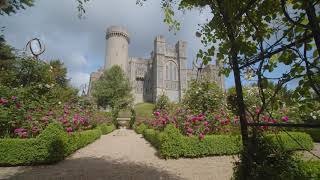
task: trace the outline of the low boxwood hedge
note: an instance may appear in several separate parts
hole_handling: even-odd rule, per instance
[[[157,131],[153,129],[145,129],[143,133],[144,138],[151,143],[154,147],[159,148],[160,144],[160,133]]]
[[[144,129],[143,132],[144,138],[149,141],[152,145],[158,149],[161,157],[165,158],[194,157],[198,157],[218,155],[231,155],[239,153],[242,147],[241,137],[238,135],[207,135],[202,141],[197,137],[187,137],[181,134],[179,130],[170,125],[165,128],[164,132],[159,132],[152,129]],[[309,135],[305,133],[295,132],[290,132],[290,135],[300,143],[300,146],[285,133],[271,134],[265,136],[273,143],[278,145],[286,150],[303,150],[305,149],[310,150],[313,148],[313,144],[312,140]],[[142,127],[139,131],[141,132]],[[140,127],[138,125],[137,129]]]
[[[314,146],[312,138],[308,134],[301,132],[289,132],[288,134],[284,132],[279,132],[281,133],[273,134],[269,134],[265,136],[265,137],[278,146],[278,147],[283,148],[286,150],[292,151],[299,150],[309,150],[313,149]]]
[[[113,125],[102,124],[100,126],[99,124],[99,129],[100,129],[103,135],[107,134],[113,131],[116,127],[112,124]]]
[[[305,132],[311,136],[314,142],[320,142],[320,129],[305,129],[304,132]]]
[[[26,139],[22,139],[10,138],[0,139],[0,165],[3,166],[26,165],[45,164],[50,164],[61,160],[65,157],[69,155],[78,149],[83,147],[91,143],[100,137],[102,133],[99,128],[84,131],[80,132],[76,132],[69,135],[64,130],[60,124],[53,123],[49,125],[40,135],[35,138]]]
[[[143,133],[146,128],[147,130],[147,126],[143,123],[139,124],[141,125],[135,126],[135,128],[134,129],[136,133],[141,134]]]
[[[299,165],[300,170],[297,178],[295,179],[320,179],[320,161],[301,161]]]

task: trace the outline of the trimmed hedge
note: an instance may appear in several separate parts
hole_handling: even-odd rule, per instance
[[[299,175],[297,175],[301,177],[297,177],[297,179],[320,179],[320,161],[307,161],[305,162],[303,161],[299,163],[300,171]]]
[[[275,134],[270,134],[266,135],[266,138],[281,148],[285,148],[284,149],[289,151],[302,150],[312,150],[314,146],[313,141],[309,134],[308,134],[301,132],[289,132],[290,136],[286,133],[282,132],[281,133]]]
[[[144,138],[151,143],[154,147],[159,148],[160,144],[160,137],[161,139],[160,135],[161,136],[159,132],[153,129],[145,129],[143,133]]]
[[[141,124],[135,127],[135,129],[136,133],[141,134],[143,133],[146,128],[147,130],[147,126],[143,123],[141,123]]]
[[[314,142],[320,142],[320,129],[305,129],[304,132],[305,132],[311,136]]]
[[[181,134],[179,130],[170,125],[165,128],[164,132],[159,132],[152,129],[147,129],[143,130],[143,135],[145,139],[149,141],[152,145],[158,149],[161,157],[166,158],[192,157],[190,158],[198,157],[218,155],[231,155],[239,153],[242,147],[241,137],[237,135],[207,135],[202,141],[197,137],[187,137]],[[287,150],[304,150],[300,146],[285,133],[280,133],[276,135],[271,134],[265,136],[272,142],[279,145]],[[297,132],[290,132],[290,135],[294,137],[304,148],[310,150],[313,148],[313,144],[312,140],[308,134]],[[143,128],[138,126],[136,130],[140,132]]]
[[[99,128],[101,131],[103,135],[107,134],[113,131],[116,127],[112,124],[112,125],[103,124],[99,126]]]
[[[18,139],[12,138],[4,139],[0,139],[0,165],[3,166],[26,165],[45,164],[49,164],[57,162],[63,159],[67,156],[71,154],[78,149],[83,147],[91,143],[100,137],[102,133],[100,129],[86,130],[87,131],[78,132],[68,135],[64,130],[60,124],[54,123],[48,126],[40,135],[35,138],[25,139]]]

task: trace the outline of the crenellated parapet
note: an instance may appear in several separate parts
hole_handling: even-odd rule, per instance
[[[112,26],[108,28],[106,33],[106,37],[107,41],[110,37],[123,37],[128,41],[126,42],[130,43],[129,33],[128,32],[125,28],[118,26]]]

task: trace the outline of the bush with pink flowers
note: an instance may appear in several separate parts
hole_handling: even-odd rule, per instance
[[[177,110],[174,114],[171,115],[165,111],[158,111],[154,112],[154,120],[147,121],[149,126],[159,131],[163,131],[165,127],[169,124],[171,124],[178,129],[179,129],[182,134],[191,137],[195,136],[203,139],[205,135],[212,134],[237,134],[239,131],[239,118],[227,112],[228,111],[221,110],[215,113],[205,113],[193,114],[190,110],[185,110],[181,108]]]
[[[77,103],[55,104],[51,104],[44,101],[36,101],[20,100],[20,98],[16,96],[9,97],[0,97],[0,137],[11,137],[28,138],[35,137],[41,133],[50,123],[54,122],[58,122],[62,124],[65,131],[71,133],[84,130],[91,129],[97,125],[94,118],[95,111],[91,108],[82,106]]]

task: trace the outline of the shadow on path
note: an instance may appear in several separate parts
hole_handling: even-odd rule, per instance
[[[27,167],[20,170],[15,174],[11,174],[11,176],[6,178],[12,179],[33,180],[62,179],[75,180],[97,180],[101,179],[116,180],[164,180],[168,179],[177,180],[181,180],[183,179],[166,171],[142,164],[138,164],[131,162],[125,162],[121,161],[109,160],[101,158],[91,158],[87,157],[85,158],[71,159],[65,160],[57,164],[53,165],[41,166]]]

